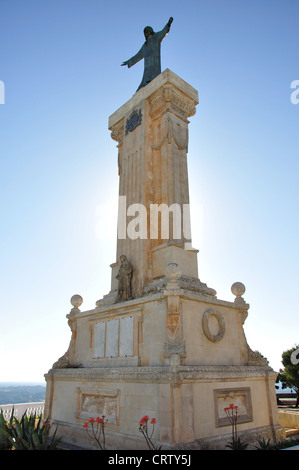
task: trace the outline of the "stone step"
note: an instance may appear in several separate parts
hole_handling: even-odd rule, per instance
[[[299,429],[286,428],[285,430],[286,436],[287,437],[289,437],[295,435],[299,435]]]

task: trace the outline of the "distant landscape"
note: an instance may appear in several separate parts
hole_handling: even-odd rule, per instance
[[[0,405],[13,404],[21,403],[42,402],[45,400],[46,384],[38,384],[16,383],[0,383]]]

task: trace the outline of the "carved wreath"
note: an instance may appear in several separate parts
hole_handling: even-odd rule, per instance
[[[208,309],[204,314],[203,316],[202,323],[203,330],[205,335],[209,340],[213,342],[217,342],[221,340],[223,338],[225,331],[225,325],[224,320],[222,316],[217,310],[213,309]],[[219,330],[217,334],[213,335],[210,331],[209,324],[209,319],[213,316],[216,318],[218,325]]]

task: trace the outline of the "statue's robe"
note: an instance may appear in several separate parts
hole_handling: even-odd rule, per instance
[[[136,55],[135,55],[127,61],[128,67],[130,67],[134,65],[142,59],[144,59],[144,72],[142,80],[137,90],[145,86],[161,73],[161,56],[160,52],[161,48],[160,46],[161,42],[168,32],[169,32],[170,26],[167,22],[165,27],[160,31],[155,33],[147,38],[147,39],[141,48]]]
[[[116,302],[125,300],[129,300],[132,298],[131,293],[131,284],[132,268],[128,260],[126,258],[126,260],[122,262],[117,276],[116,277],[118,280],[118,292],[116,300]]]

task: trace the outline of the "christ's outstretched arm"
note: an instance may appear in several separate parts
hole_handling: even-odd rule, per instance
[[[143,45],[139,51],[138,51],[136,55],[135,55],[131,58],[129,60],[125,61],[120,65],[123,66],[127,65],[128,67],[129,68],[134,65],[142,59],[144,58],[143,47]]]

